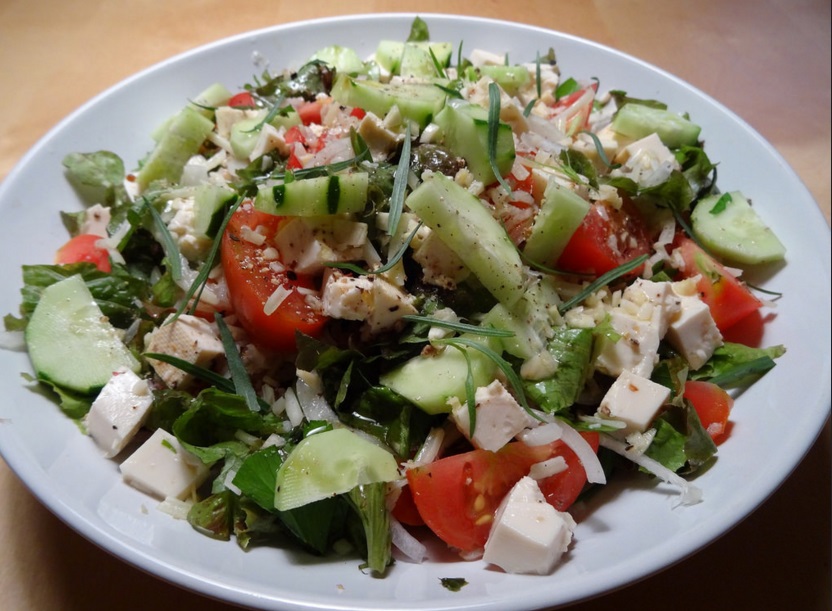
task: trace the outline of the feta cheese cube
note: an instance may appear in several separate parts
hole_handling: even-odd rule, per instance
[[[458,428],[477,448],[494,451],[498,450],[525,429],[538,423],[531,415],[530,416],[499,381],[495,380],[489,386],[477,388],[475,393],[476,409],[476,420],[473,437],[470,433],[471,426],[467,404],[456,401],[452,408],[451,415]]]
[[[83,234],[94,234],[105,238],[108,237],[108,228],[111,218],[111,212],[109,207],[102,206],[101,204],[95,204],[86,209],[79,232]]]
[[[722,336],[714,321],[709,308],[702,300],[694,296],[684,296],[680,298],[681,304],[680,312],[674,321],[670,323],[666,337],[668,342],[685,358],[692,369],[696,370],[703,366],[723,342]]]
[[[597,416],[612,418],[625,422],[626,426],[620,433],[625,436],[634,432],[643,432],[647,430],[664,405],[670,398],[670,389],[634,373],[625,370],[618,377],[607,392],[599,405]]]
[[[367,241],[367,224],[340,218],[312,218],[294,217],[282,224],[275,238],[275,245],[280,254],[280,260],[297,273],[304,274],[317,274],[323,271],[327,262],[342,262],[360,260],[364,254],[364,246]]]
[[[338,271],[329,270],[326,274],[322,294],[322,306],[324,314],[332,318],[347,320],[364,321],[367,329],[372,334],[392,327],[404,316],[418,313],[413,303],[414,298],[381,276],[350,276]]]
[[[547,503],[535,480],[526,475],[515,485],[498,508],[484,551],[483,559],[487,562],[498,566],[508,573],[522,573],[547,574],[551,572],[561,557],[568,549],[576,523],[570,514],[558,511]]]
[[[614,161],[624,164],[623,166],[612,171],[611,175],[629,177],[642,187],[650,187],[660,184],[668,179],[672,171],[680,168],[679,164],[674,155],[661,141],[657,134],[654,133],[628,145],[619,152]]]
[[[365,141],[375,161],[386,159],[391,152],[395,151],[401,138],[400,136],[387,128],[379,117],[372,113],[367,113],[360,121],[357,131]]]
[[[642,279],[638,279],[624,290],[621,301],[618,308],[640,320],[646,321],[657,327],[659,337],[663,337],[667,331],[670,320],[678,316],[680,309],[680,299],[674,292],[670,282],[655,282]]]
[[[404,316],[417,314],[418,310],[413,304],[414,298],[383,278],[377,276],[372,282],[372,308],[366,322],[370,332],[374,333],[391,328]]]
[[[172,497],[182,500],[189,496],[207,477],[209,468],[180,444],[175,436],[161,429],[157,429],[150,438],[122,463],[120,467],[124,481],[135,488],[161,499]]]
[[[615,340],[605,337],[599,341],[595,359],[596,368],[600,371],[611,376],[617,376],[626,371],[632,372],[648,379],[658,361],[658,351],[661,338],[660,329],[651,322],[640,320],[617,308],[610,311],[610,322],[614,331],[620,336]]]
[[[425,236],[414,250],[413,259],[422,267],[423,279],[426,283],[449,289],[454,289],[462,281],[470,275],[470,271],[452,249],[447,246],[432,230]]]
[[[141,427],[149,412],[153,397],[146,381],[127,368],[121,368],[116,371],[97,396],[85,418],[85,425],[91,437],[104,452],[105,457],[111,458],[121,452]]]
[[[223,345],[213,325],[202,318],[183,314],[174,320],[170,317],[159,327],[147,335],[145,339],[146,351],[171,355],[202,367],[208,367],[213,359],[224,353]],[[192,377],[177,367],[154,359],[147,359],[157,374],[171,389],[185,386],[192,381]]]
[[[168,230],[177,243],[183,256],[190,261],[204,260],[211,248],[213,240],[204,235],[199,234],[195,229],[196,211],[194,197],[175,198],[167,202],[164,215],[165,216]]]

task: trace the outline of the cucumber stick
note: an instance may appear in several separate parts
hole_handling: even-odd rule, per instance
[[[227,186],[204,183],[197,188],[194,198],[194,230],[196,234],[214,238],[217,234],[228,209],[236,199],[237,195],[233,189]]]
[[[390,482],[400,478],[396,460],[390,452],[345,428],[339,428],[309,435],[297,445],[278,469],[275,485],[275,508],[280,511],[287,511],[317,501],[350,491],[357,486],[379,482]]]
[[[348,174],[342,174],[302,179],[270,187],[266,186],[260,187],[254,203],[256,209],[272,214],[284,216],[316,216],[363,212],[367,201],[369,178],[366,172],[355,172]]]
[[[331,92],[333,99],[344,106],[360,108],[383,118],[395,105],[404,118],[417,122],[423,128],[431,122],[433,118],[444,106],[446,95],[442,89],[430,83],[381,83],[376,81],[355,79],[346,74],[341,74],[337,76]]]
[[[531,261],[547,265],[555,264],[569,241],[590,209],[590,204],[574,192],[550,179],[544,192],[540,210],[535,220],[524,248],[524,253]]]
[[[779,261],[784,258],[786,249],[774,233],[762,220],[742,193],[736,191],[722,195],[714,195],[704,198],[697,203],[691,214],[691,220],[694,233],[705,246],[716,255],[731,263],[744,264],[756,264]]]
[[[171,183],[178,183],[181,177],[184,166],[191,157],[198,153],[203,143],[214,127],[213,121],[205,117],[192,107],[188,106],[182,109],[170,122],[161,138],[140,169],[137,176],[137,181],[141,190],[146,189],[155,180],[166,180]]]
[[[375,55],[376,62],[384,69],[395,75],[413,73],[415,66],[421,65],[425,67],[426,71],[420,75],[427,76],[435,76],[436,72],[430,54],[432,52],[440,66],[445,67],[449,65],[453,50],[453,45],[448,42],[407,42],[388,40],[381,40],[378,46]],[[425,62],[430,62],[428,67]]]
[[[116,330],[102,313],[80,275],[74,275],[45,288],[26,328],[25,337],[31,361],[38,379],[83,394],[93,394],[102,388],[118,368],[126,367],[138,373],[140,364],[121,340]]]
[[[467,165],[474,177],[485,185],[489,185],[495,182],[497,178],[491,166],[489,155],[488,132],[488,110],[478,105],[458,100],[450,100],[435,118],[435,123],[440,127],[442,143],[455,154],[465,159]],[[500,122],[497,127],[497,138],[495,150],[495,162],[499,172],[503,177],[511,171],[516,155],[512,130],[508,124]]]
[[[523,266],[518,252],[502,226],[476,196],[444,175],[435,173],[412,192],[405,201],[406,206],[434,231],[444,244],[454,251],[488,291],[499,301],[510,308],[523,294],[524,286]]]
[[[675,149],[685,145],[695,146],[702,128],[681,116],[669,111],[635,103],[627,103],[618,110],[612,122],[611,126],[614,131],[627,137],[638,140],[655,132],[664,144],[671,149]]]

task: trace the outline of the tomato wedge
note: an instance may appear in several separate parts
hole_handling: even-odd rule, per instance
[[[723,389],[717,385],[707,381],[688,380],[685,384],[684,397],[691,402],[703,426],[707,431],[715,443],[719,444],[727,437],[729,428],[728,421],[733,404],[733,398]]]
[[[231,97],[228,102],[227,105],[231,107],[254,108],[255,104],[254,98],[250,92],[245,91],[236,94]]]
[[[280,266],[271,265],[275,259],[266,257],[264,253],[275,234],[281,221],[280,217],[255,210],[250,203],[244,203],[232,216],[222,237],[221,250],[221,259],[230,299],[234,312],[254,343],[262,347],[283,352],[292,352],[296,349],[295,330],[316,337],[322,332],[326,319],[307,299],[299,288],[314,288],[314,279],[296,274],[290,270],[281,270]],[[275,311],[269,314],[265,312],[265,304],[279,286],[288,291]],[[244,226],[253,230],[259,226],[264,228],[265,242],[259,245],[243,237]]]
[[[646,224],[631,204],[625,203],[620,210],[602,202],[596,202],[592,206],[564,249],[556,265],[560,270],[601,275],[643,254],[650,253],[652,246],[652,240]]]
[[[94,264],[100,271],[108,273],[111,271],[111,264],[108,250],[97,245],[102,236],[94,234],[81,234],[72,238],[67,242],[57,251],[55,259],[56,264],[68,264],[82,262],[89,262]]]
[[[568,464],[568,470],[540,481],[541,487],[550,504],[563,511],[575,500],[586,482],[586,475],[577,458],[560,440],[551,444],[538,446],[529,446],[521,442],[512,442],[495,452],[477,449],[461,454],[446,457],[426,465],[407,471],[408,484],[418,511],[427,526],[448,545],[465,553],[476,553],[483,549],[491,528],[495,512],[502,500],[520,478],[527,474],[532,465],[557,455],[563,455]],[[597,448],[598,435],[593,433],[587,439],[594,435],[594,447]]]
[[[697,287],[702,299],[709,307],[717,327],[723,332],[759,309],[763,304],[748,288],[722,265],[700,248],[692,239],[683,236],[677,238],[678,250],[685,263],[685,268],[682,272],[682,277],[689,278],[699,276]]]

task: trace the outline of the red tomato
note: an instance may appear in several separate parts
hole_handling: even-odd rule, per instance
[[[715,322],[720,331],[724,331],[759,309],[763,304],[750,290],[723,266],[706,253],[690,238],[682,236],[678,240],[678,249],[685,263],[685,268],[681,274],[686,278],[698,276],[697,288],[704,302],[708,304]]]
[[[321,112],[324,104],[322,100],[317,100],[310,102],[304,102],[297,107],[298,114],[301,120],[304,125],[317,124],[322,124],[322,119]]]
[[[414,501],[409,486],[403,486],[400,494],[392,511],[393,516],[401,523],[412,526],[420,526],[424,525],[424,521],[419,513]]]
[[[688,380],[685,384],[684,397],[691,402],[703,426],[708,432],[715,443],[720,443],[727,437],[729,425],[728,420],[733,404],[733,398],[723,389],[715,384],[705,381]]]
[[[228,102],[227,105],[231,107],[245,107],[252,108],[256,105],[253,97],[250,92],[245,91],[236,94],[231,97]]]
[[[620,210],[601,202],[592,203],[589,211],[567,244],[555,266],[565,271],[593,274],[599,276],[643,254],[649,253],[652,248],[652,240],[645,223],[632,206],[625,203]],[[634,270],[634,274],[640,270]]]
[[[363,119],[367,112],[360,108],[356,107],[351,110],[350,115],[350,116],[354,117],[358,119]]]
[[[108,251],[104,248],[97,246],[98,241],[102,239],[102,236],[91,234],[81,234],[72,238],[57,251],[55,261],[56,264],[68,264],[82,262],[89,262],[95,264],[100,271],[108,273],[111,271],[111,264]]]
[[[573,504],[584,488],[587,482],[586,473],[575,453],[561,441],[556,441],[552,455],[559,455],[563,457],[567,465],[567,469],[549,477],[538,481],[539,486],[548,503],[560,511],[565,511]],[[581,434],[597,453],[599,445],[599,433],[586,432]]]
[[[521,442],[511,442],[496,452],[477,449],[466,453],[446,457],[429,464],[409,470],[407,476],[414,502],[425,524],[445,543],[463,552],[477,552],[482,550],[489,535],[496,509],[515,483],[528,473],[532,465],[562,453],[569,464],[569,471],[581,471],[578,475],[560,477],[565,487],[562,492],[558,490],[558,475],[545,479],[548,492],[547,500],[552,499],[558,503],[556,507],[565,508],[573,501],[586,481],[583,467],[567,454],[563,442],[531,447]]]
[[[232,306],[242,325],[254,343],[270,349],[285,352],[295,351],[295,330],[314,336],[321,334],[326,318],[307,302],[305,295],[296,290],[301,287],[310,288],[315,285],[312,278],[299,276],[290,271],[277,272],[272,270],[262,253],[276,232],[281,221],[281,217],[257,211],[249,204],[244,204],[233,215],[222,238],[221,249],[222,264]],[[274,313],[268,314],[264,313],[264,304],[280,284],[291,291]],[[241,237],[243,225],[255,230],[259,224],[266,228],[266,243],[259,246]]]

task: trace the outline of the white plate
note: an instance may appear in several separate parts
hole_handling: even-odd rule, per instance
[[[573,549],[551,577],[513,576],[447,555],[419,565],[399,561],[384,580],[362,575],[354,559],[317,559],[279,549],[263,548],[244,553],[235,544],[212,541],[155,509],[157,503],[121,483],[116,463],[103,459],[93,445],[54,405],[22,380],[20,373],[31,371],[26,354],[0,351],[0,452],[11,467],[42,502],[80,533],[121,558],[164,579],[220,599],[263,609],[534,609],[573,602],[625,585],[678,561],[720,536],[760,504],[788,475],[809,448],[828,415],[830,403],[830,233],[810,194],[775,150],[737,116],[686,83],[627,55],[577,38],[537,28],[482,19],[425,15],[433,40],[464,41],[464,51],[478,48],[509,52],[513,61],[533,60],[536,54],[554,47],[564,76],[599,78],[602,88],[622,88],[637,97],[659,99],[701,124],[711,159],[719,162],[719,187],[746,192],[788,248],[788,264],[756,282],[784,293],[766,328],[763,345],[786,344],[789,350],[772,372],[739,397],[733,413],[734,427],[715,467],[696,480],[706,498],[700,505],[675,508],[675,492],[640,479],[633,488],[613,484],[596,497],[577,528]],[[108,149],[117,152],[131,166],[151,148],[150,131],[206,86],[218,80],[234,90],[262,71],[252,63],[256,53],[276,67],[297,66],[326,44],[347,45],[368,56],[381,38],[406,38],[414,15],[397,14],[347,17],[286,25],[227,39],[171,59],[129,79],[88,103],[60,124],[31,150],[0,187],[0,214],[5,226],[0,313],[17,312],[21,264],[48,262],[66,237],[57,212],[81,206],[62,174],[61,159],[68,152]],[[439,584],[443,577],[464,577],[469,584],[456,594]]]

